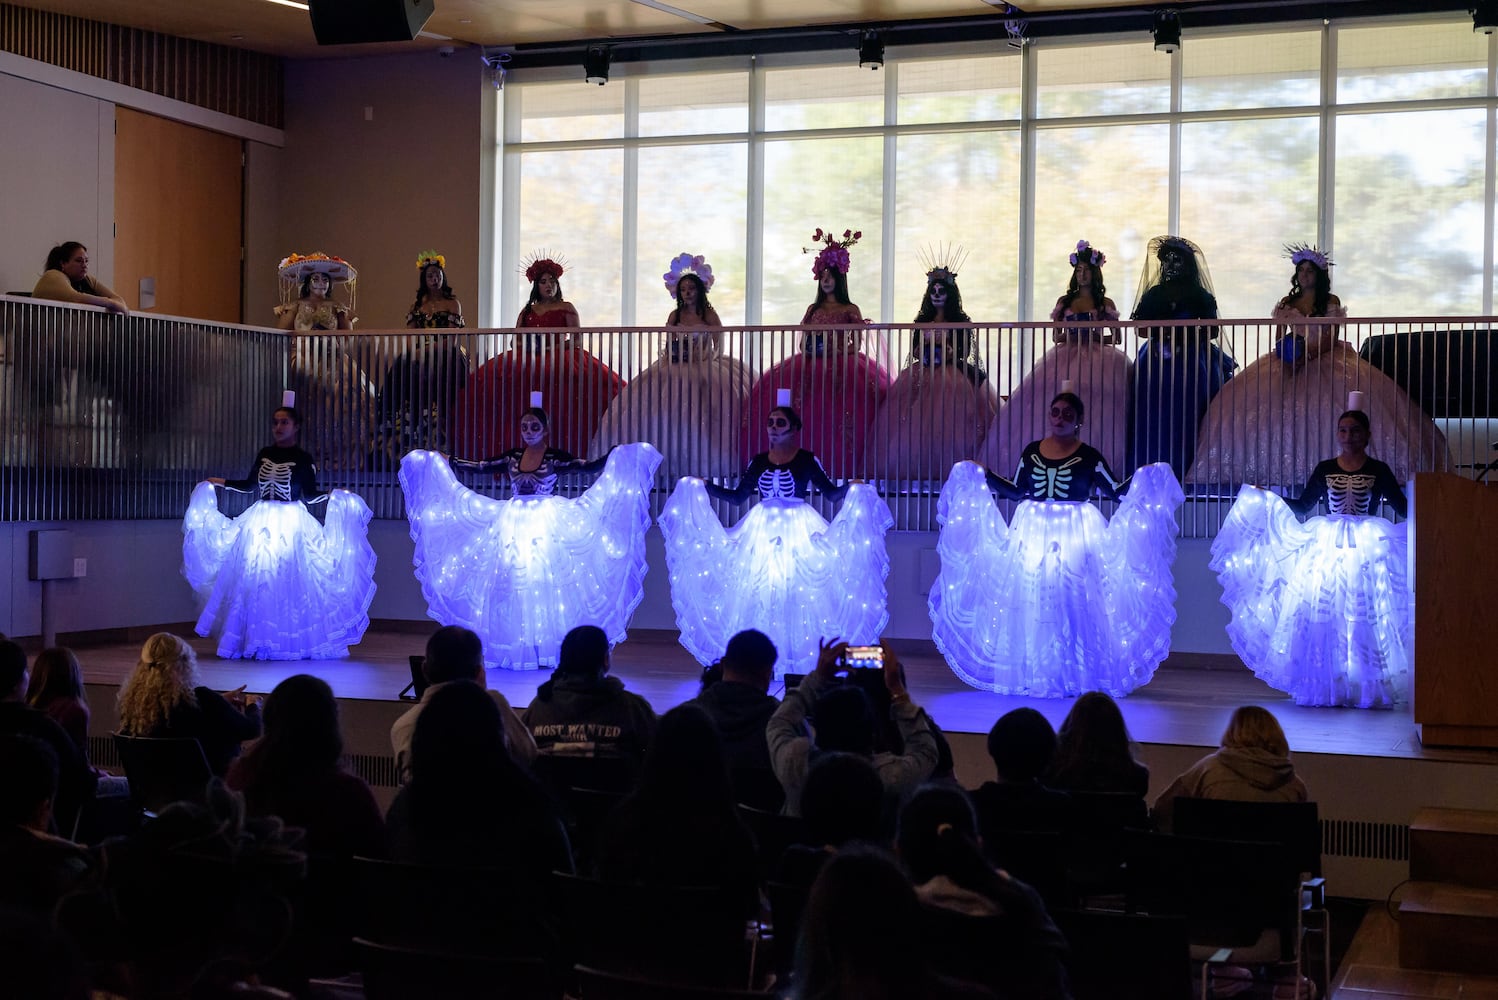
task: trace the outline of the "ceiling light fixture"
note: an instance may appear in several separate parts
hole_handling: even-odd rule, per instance
[[[859,67],[877,71],[884,64],[884,43],[882,33],[874,30],[865,30],[861,34],[859,46]]]
[[[588,46],[584,53],[583,64],[586,83],[602,86],[608,82],[611,59],[611,51],[609,47],[600,45]]]
[[[1160,9],[1154,13],[1151,32],[1154,38],[1154,50],[1170,54],[1179,51],[1182,43],[1179,16],[1175,9]]]

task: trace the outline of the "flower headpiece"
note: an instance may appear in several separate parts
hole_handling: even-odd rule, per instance
[[[715,280],[711,267],[702,255],[693,255],[685,252],[672,259],[668,272],[663,275],[665,287],[673,298],[677,295],[678,284],[685,274],[693,274],[701,281],[705,290],[710,290]]]
[[[324,273],[333,281],[349,281],[356,277],[356,273],[352,266],[343,258],[320,252],[304,255],[293,253],[279,261],[278,270],[281,278],[299,281],[312,273]]]
[[[416,266],[419,271],[424,269],[428,264],[435,264],[445,271],[446,262],[445,257],[434,250],[423,250],[418,253],[417,258]]]
[[[926,276],[928,284],[935,281],[954,283],[958,276],[958,270],[964,263],[967,253],[961,246],[939,244],[935,246],[929,245],[918,252],[921,262],[926,268]]]
[[[535,283],[543,274],[549,274],[555,279],[560,279],[564,272],[567,262],[558,255],[553,256],[551,251],[543,250],[534,252],[522,261],[525,276],[528,281]]]
[[[1287,244],[1284,248],[1285,254],[1296,265],[1302,262],[1309,261],[1323,271],[1327,271],[1330,267],[1334,265],[1328,255],[1313,245],[1305,244]]]
[[[1086,263],[1094,267],[1100,267],[1106,264],[1106,255],[1094,247],[1086,240],[1079,240],[1076,245],[1076,249],[1069,257],[1070,264],[1074,267],[1082,263]]]
[[[831,267],[846,275],[850,265],[850,258],[847,249],[857,243],[862,237],[861,231],[845,230],[840,240],[830,232],[825,233],[819,228],[814,232],[813,241],[825,244],[818,253],[812,268],[814,276],[819,280],[824,270]],[[813,248],[802,248],[803,253],[811,253]]]

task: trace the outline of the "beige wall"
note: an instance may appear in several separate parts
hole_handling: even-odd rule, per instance
[[[449,279],[473,324],[479,313],[480,159],[479,141],[483,78],[478,51],[465,50],[445,59],[432,52],[393,56],[287,62],[285,149],[280,152],[279,192],[274,204],[279,245],[267,255],[258,247],[250,263],[257,276],[286,253],[321,251],[347,258],[358,269],[358,330],[402,327],[417,288],[416,253],[430,247],[447,256]],[[267,322],[254,311],[246,312],[252,322]]]

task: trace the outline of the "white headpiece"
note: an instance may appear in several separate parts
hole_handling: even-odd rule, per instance
[[[1348,392],[1347,401],[1347,410],[1364,411],[1365,395],[1363,391],[1353,390]]]
[[[538,390],[532,390],[529,395],[530,407],[538,409],[543,409],[544,392]]]
[[[282,407],[287,408],[294,408],[296,400],[296,395],[295,390],[287,389],[282,392]]]
[[[776,395],[776,407],[790,407],[792,404],[792,393],[790,388],[778,388]]]

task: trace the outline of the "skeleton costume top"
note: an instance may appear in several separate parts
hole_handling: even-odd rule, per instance
[[[812,486],[832,500],[841,500],[848,491],[848,485],[838,486],[832,482],[813,453],[801,448],[788,464],[778,465],[771,461],[768,452],[759,453],[751,461],[739,480],[737,487],[731,489],[711,483],[704,484],[708,493],[715,498],[741,503],[757,491],[762,500],[779,499],[806,499]]]
[[[595,474],[603,470],[607,460],[607,455],[590,463],[581,462],[565,450],[548,447],[536,469],[522,469],[526,448],[518,447],[498,456],[479,461],[450,459],[452,469],[468,472],[485,472],[508,476],[514,497],[554,496],[559,475],[571,472]]]
[[[1287,505],[1298,514],[1304,515],[1314,510],[1319,502],[1325,498],[1329,512],[1334,515],[1369,515],[1375,512],[1380,502],[1386,502],[1402,517],[1407,515],[1408,506],[1406,498],[1389,465],[1369,457],[1357,472],[1348,472],[1340,467],[1336,458],[1327,459],[1317,465],[1298,499],[1285,501]]]
[[[1117,500],[1127,491],[1128,482],[1118,480],[1110,470],[1102,454],[1090,445],[1082,444],[1073,454],[1062,459],[1049,459],[1041,453],[1039,440],[1025,447],[1012,482],[988,472],[988,484],[1001,498],[1015,500],[1087,501],[1095,488],[1110,499]]]
[[[297,447],[286,448],[272,445],[261,449],[247,477],[239,480],[227,480],[224,485],[228,488],[255,494],[258,499],[282,501],[312,501],[324,496],[317,486],[315,461],[309,453]]]

